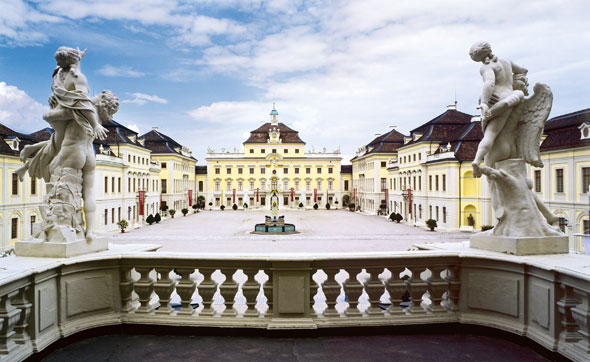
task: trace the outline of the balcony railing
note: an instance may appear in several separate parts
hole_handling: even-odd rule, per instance
[[[515,257],[464,251],[425,251],[386,253],[309,255],[305,254],[239,256],[215,254],[157,253],[116,253],[112,251],[65,260],[9,257],[0,259],[0,361],[20,361],[60,339],[84,330],[108,325],[133,324],[281,329],[314,329],[318,328],[451,323],[477,324],[509,331],[529,338],[550,350],[577,361],[587,361],[590,357],[590,258],[578,254],[549,257],[555,264],[546,264],[543,257]]]

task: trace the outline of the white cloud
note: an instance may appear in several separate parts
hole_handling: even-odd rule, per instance
[[[105,76],[114,77],[129,77],[133,78],[140,77],[144,77],[145,73],[137,71],[132,68],[128,66],[115,66],[107,64],[101,68],[97,70],[98,73]]]
[[[139,128],[137,124],[133,123],[134,124],[130,124],[126,125],[126,127],[138,133],[139,135],[140,131]]]
[[[139,105],[144,105],[149,102],[152,102],[162,104],[167,104],[168,100],[155,95],[150,95],[142,93],[132,93],[131,95],[133,98],[120,101],[123,103],[131,103]]]
[[[45,42],[48,38],[47,34],[42,31],[31,29],[31,25],[42,23],[54,23],[62,21],[59,17],[42,13],[36,10],[28,4],[21,0],[11,0],[9,1],[3,1],[1,5],[0,18],[0,40],[12,45],[33,45]]]
[[[0,82],[0,123],[1,123],[17,131],[25,133],[31,133],[49,125],[42,120],[43,115],[49,108],[42,105],[34,100],[25,92],[14,86],[7,85],[5,82]]]

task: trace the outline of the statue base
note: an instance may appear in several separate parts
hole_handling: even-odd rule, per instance
[[[56,242],[47,242],[39,240],[32,240],[20,241],[15,243],[15,255],[23,257],[40,257],[61,258],[65,258],[108,250],[108,238],[96,238],[90,242],[83,239],[72,242],[66,242],[62,243]]]
[[[520,256],[529,255],[556,254],[565,254],[569,253],[569,241],[567,236],[552,236],[530,237],[511,237],[488,235],[475,235],[470,237],[470,247],[474,248]]]

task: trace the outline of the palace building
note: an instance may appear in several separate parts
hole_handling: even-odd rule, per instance
[[[279,192],[280,208],[310,208],[317,204],[319,208],[325,208],[328,203],[335,208],[342,207],[342,197],[349,192],[345,191],[342,184],[340,149],[329,153],[325,148],[321,151],[306,150],[304,141],[299,137],[299,133],[278,120],[278,112],[273,105],[270,121],[250,132],[250,136],[243,144],[243,152],[234,147],[233,153],[222,148],[219,153],[209,147],[207,154],[207,172],[206,203],[217,209],[222,205],[232,207],[235,203],[238,207],[261,208],[269,208],[269,198],[273,190]]]

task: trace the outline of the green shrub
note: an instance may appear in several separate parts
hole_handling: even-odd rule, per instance
[[[155,221],[154,217],[151,213],[146,219],[146,222],[150,225],[152,225]]]
[[[481,231],[485,231],[490,230],[494,228],[494,226],[490,225],[482,225],[481,230]]]
[[[176,214],[176,210],[172,209],[171,210],[170,208],[169,213],[173,219],[175,212]]]
[[[238,209],[238,206],[234,203],[232,207],[232,208],[234,211]]]
[[[313,207],[316,211],[318,208],[319,207],[317,203],[315,203]]]
[[[220,208],[222,211],[226,208],[225,207],[224,205],[221,205]]]
[[[187,208],[183,208],[182,210],[181,208],[181,211],[184,217],[185,216],[188,214],[189,210]]]
[[[198,206],[196,203],[192,205],[193,210],[197,210]]]
[[[426,224],[431,230],[432,231],[437,227],[437,223],[436,220],[432,219],[428,219],[427,221],[426,219]]]
[[[157,212],[154,218],[155,223],[159,223],[161,220],[161,215],[158,213]]]
[[[244,209],[247,209],[248,208],[248,204],[246,203],[244,203],[243,206]]]
[[[300,209],[301,208],[305,207],[304,206],[304,205],[301,201],[299,204]]]
[[[117,224],[122,231],[126,229],[128,227],[128,223],[126,219],[121,219]]]
[[[211,206],[214,204],[211,202],[210,201],[208,205]]]
[[[331,206],[328,202],[325,206],[327,210],[329,210]]]

